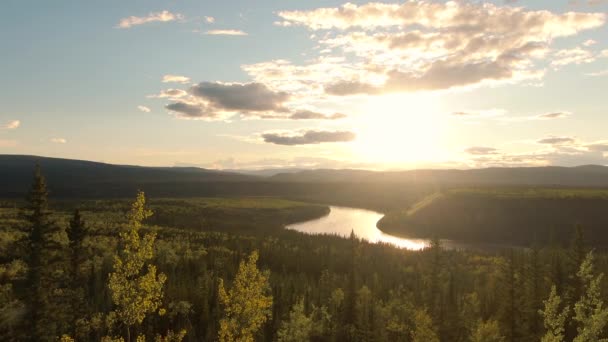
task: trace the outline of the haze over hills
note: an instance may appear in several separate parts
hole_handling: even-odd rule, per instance
[[[192,195],[206,195],[206,193],[197,193],[197,185],[202,185],[236,183],[270,183],[276,186],[280,183],[393,183],[449,185],[556,186],[581,187],[608,187],[608,167],[596,165],[589,165],[574,167],[539,167],[493,168],[462,170],[449,169],[444,170],[379,171],[357,170],[333,170],[329,169],[309,170],[291,170],[281,173],[277,170],[259,170],[252,174],[247,174],[236,170],[226,171],[211,170],[194,167],[149,167],[126,165],[116,165],[89,161],[19,155],[0,155],[0,196],[11,196],[24,193],[30,182],[33,169],[36,163],[40,164],[49,182],[58,195],[68,195],[75,191],[85,191],[89,188],[95,186],[106,195],[113,189],[117,190],[116,196],[120,196],[123,192],[118,190],[149,186],[164,187],[174,195],[184,191]],[[267,189],[253,186],[249,195],[263,195],[273,186],[269,184]],[[247,186],[238,191],[247,195]]]

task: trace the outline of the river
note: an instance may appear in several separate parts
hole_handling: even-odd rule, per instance
[[[412,239],[402,238],[386,234],[377,228],[376,224],[384,215],[380,213],[368,210],[344,207],[330,206],[330,213],[323,217],[299,223],[289,225],[285,228],[311,234],[334,234],[347,237],[353,230],[357,237],[367,240],[374,243],[380,242],[392,244],[398,247],[413,250],[419,250],[424,248],[429,245],[429,241],[421,239]]]

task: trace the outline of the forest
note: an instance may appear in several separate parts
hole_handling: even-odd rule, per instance
[[[473,342],[514,341],[608,341],[608,282],[602,277],[608,270],[608,252],[595,248],[585,225],[570,225],[567,242],[555,239],[523,247],[501,248],[493,250],[458,250],[442,248],[441,236],[434,236],[430,246],[421,251],[411,251],[384,244],[369,243],[353,234],[348,238],[329,235],[308,235],[283,228],[286,224],[320,216],[327,212],[326,205],[269,197],[162,198],[135,191],[129,198],[107,199],[54,199],[41,169],[36,168],[26,200],[12,198],[0,201],[0,337],[6,341],[284,341],[469,341]]]

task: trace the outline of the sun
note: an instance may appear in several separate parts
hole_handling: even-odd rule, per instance
[[[353,152],[367,162],[386,163],[417,164],[440,160],[443,153],[439,147],[443,136],[443,129],[444,123],[441,116],[437,96],[422,94],[394,95],[385,95],[372,98],[365,106],[355,125],[357,130],[357,140],[353,144]]]

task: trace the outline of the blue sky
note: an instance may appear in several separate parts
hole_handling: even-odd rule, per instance
[[[100,2],[7,0],[0,14],[2,57],[0,65],[0,153],[40,155],[142,165],[193,165],[218,168],[316,167],[396,168],[608,164],[608,110],[605,98],[608,87],[608,1],[464,1],[460,2],[426,1],[371,3],[364,1],[255,1],[108,1]]]

